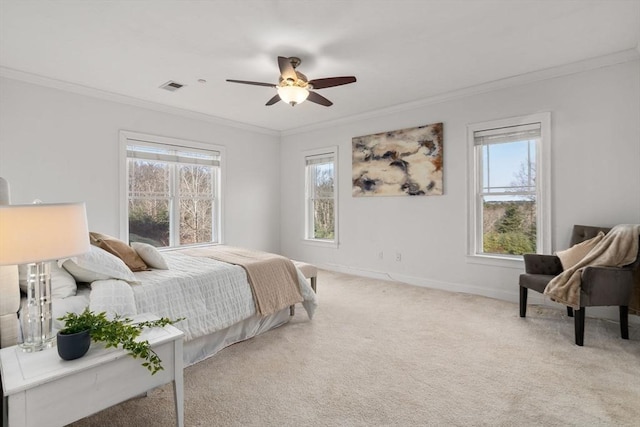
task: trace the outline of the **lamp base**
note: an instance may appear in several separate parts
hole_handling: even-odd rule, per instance
[[[19,346],[23,352],[37,352],[53,346],[55,337],[53,333],[51,294],[50,271],[48,262],[35,263],[28,264],[27,289],[27,294],[26,303],[21,313],[21,321],[23,336],[23,341]]]
[[[48,341],[46,341],[39,343],[21,343],[18,345],[22,351],[28,353],[41,351],[45,349],[53,347],[55,342],[52,338]]]

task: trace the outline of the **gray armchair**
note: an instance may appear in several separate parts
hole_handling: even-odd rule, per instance
[[[575,343],[579,346],[583,346],[584,338],[585,308],[591,306],[619,306],[621,338],[629,339],[628,328],[628,308],[634,283],[634,271],[637,275],[640,265],[640,251],[634,263],[621,268],[611,267],[585,267],[581,275],[580,309],[573,310],[571,307],[567,307],[568,315],[574,317],[575,329]],[[563,268],[559,258],[554,255],[524,254],[525,274],[521,274],[519,279],[520,295],[520,317],[526,317],[527,299],[529,289],[542,293],[547,285],[554,277],[562,272]],[[594,237],[601,231],[608,232],[609,228],[575,225],[571,237],[571,246]]]

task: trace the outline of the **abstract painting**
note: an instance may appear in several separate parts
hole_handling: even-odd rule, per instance
[[[352,138],[352,193],[354,197],[373,196],[408,196],[443,195],[443,123],[433,124]]]

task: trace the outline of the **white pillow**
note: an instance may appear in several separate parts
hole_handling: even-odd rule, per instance
[[[149,244],[138,242],[132,242],[131,246],[148,266],[155,269],[168,270],[169,268],[165,260],[162,255],[157,249],[157,248]]]
[[[132,272],[121,259],[113,255],[102,249],[92,245],[89,252],[76,257],[65,260],[62,265],[78,282],[83,282],[90,283],[97,280],[118,279],[131,283],[139,283]]]
[[[73,276],[64,269],[58,266],[57,262],[50,262],[50,276],[52,296],[54,298],[64,298],[76,295],[77,289],[77,285]],[[28,269],[26,264],[18,265],[19,277],[19,283],[20,289],[23,293],[27,292]]]
[[[117,315],[128,317],[136,315],[137,311],[132,287],[126,282],[119,280],[96,280],[91,285],[91,296],[89,309],[96,313],[106,312],[108,318],[112,319]]]
[[[58,266],[57,262],[51,262],[50,275],[52,294],[52,298],[66,298],[70,296],[75,296],[77,291],[77,284],[73,276],[64,269]]]
[[[64,298],[52,298],[52,308],[53,326],[56,331],[64,328],[64,322],[57,319],[69,313],[73,313],[80,314],[89,304],[89,295],[91,291],[88,286],[81,285],[77,287],[76,295]]]
[[[604,232],[600,231],[595,237],[574,245],[570,248],[565,250],[556,252],[556,255],[560,260],[564,270],[567,270],[575,265],[583,259],[605,236]]]

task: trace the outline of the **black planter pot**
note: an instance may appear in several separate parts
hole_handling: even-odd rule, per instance
[[[60,357],[65,360],[73,360],[81,357],[85,355],[90,347],[91,341],[89,330],[87,330],[72,334],[62,334],[58,332],[57,337],[57,350]]]

